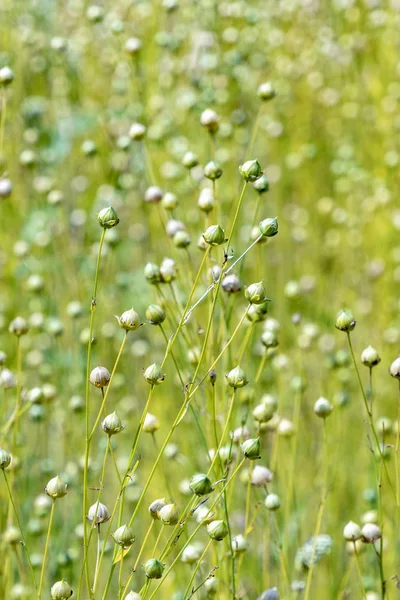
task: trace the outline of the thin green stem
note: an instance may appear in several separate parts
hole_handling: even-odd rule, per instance
[[[185,591],[183,595],[183,600],[187,600],[189,599],[191,594],[190,591],[192,585],[198,571],[201,566],[201,564],[205,557],[209,549],[212,542],[212,539],[210,539],[204,550],[197,563],[195,569],[194,567],[193,572],[190,579]]]
[[[46,540],[40,577],[39,586],[37,593],[37,596],[39,600],[41,599],[42,590],[43,586],[45,569],[48,550],[53,520],[56,500],[54,498],[53,501],[50,513],[49,522]]]

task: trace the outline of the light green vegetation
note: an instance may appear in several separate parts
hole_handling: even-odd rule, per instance
[[[0,4],[0,555],[0,598],[54,598],[137,600],[341,599],[396,600],[400,553],[399,410],[400,209],[398,201],[400,65],[398,57],[399,1],[305,0],[216,2],[114,0],[92,5],[83,1],[3,0]]]

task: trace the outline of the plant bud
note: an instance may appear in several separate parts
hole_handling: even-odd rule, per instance
[[[11,195],[13,187],[12,182],[10,179],[6,178],[0,178],[0,198],[7,198]]]
[[[246,374],[243,369],[239,366],[237,366],[228,373],[225,377],[229,386],[235,388],[241,388],[247,385],[249,381],[248,380]]]
[[[257,160],[249,160],[239,167],[239,171],[243,179],[247,182],[254,182],[262,176],[263,172],[259,163]]]
[[[165,380],[165,375],[162,371],[161,367],[156,363],[154,363],[148,367],[144,370],[143,375],[146,381],[151,385],[157,385]]]
[[[144,198],[145,202],[152,204],[158,204],[162,199],[164,193],[163,191],[160,187],[156,186],[151,186],[146,190]]]
[[[204,587],[206,591],[209,596],[213,596],[217,593],[218,587],[218,582],[217,578],[213,575],[213,576],[207,579],[204,584]]]
[[[116,412],[114,412],[106,416],[101,425],[103,430],[107,435],[111,436],[119,433],[126,427],[122,425],[121,419],[118,416]]]
[[[142,600],[142,596],[139,594],[132,591],[125,597],[125,600]]]
[[[132,331],[137,330],[140,326],[140,319],[138,314],[132,307],[132,309],[125,311],[120,317],[116,316],[119,326],[127,331]]]
[[[191,241],[191,238],[187,231],[177,231],[173,237],[173,241],[174,245],[178,248],[186,248],[190,245]]]
[[[321,397],[315,402],[314,407],[314,413],[319,417],[325,419],[331,414],[333,410],[333,406],[330,403],[326,398]]]
[[[390,375],[395,378],[400,379],[400,355],[398,358],[394,360],[390,366],[389,371]]]
[[[20,530],[16,527],[12,526],[8,526],[2,537],[5,543],[11,545],[21,544],[21,535]]]
[[[201,554],[201,550],[199,546],[194,544],[189,544],[183,551],[181,557],[181,561],[184,563],[189,564],[193,564],[197,563],[200,558]]]
[[[245,288],[245,298],[252,304],[262,304],[270,299],[266,297],[265,288],[262,281],[261,282],[255,283]]]
[[[47,495],[54,499],[63,498],[67,493],[67,485],[58,475],[51,479],[45,487],[45,491]]]
[[[119,224],[119,219],[117,214],[114,209],[110,205],[110,207],[102,209],[98,214],[98,219],[100,226],[106,229],[110,229],[114,227]]]
[[[373,523],[366,523],[363,527],[361,531],[361,538],[364,543],[373,543],[380,539],[382,536],[381,530],[377,524]]]
[[[231,294],[240,292],[242,288],[242,286],[241,282],[239,278],[236,274],[229,274],[223,278],[221,285],[222,289],[227,293]]]
[[[268,191],[269,191],[270,184],[268,179],[265,175],[261,175],[253,184],[253,188],[260,194],[264,193]]]
[[[271,83],[269,82],[264,82],[258,87],[257,94],[259,98],[263,101],[269,101],[275,97],[276,93]]]
[[[249,321],[253,323],[259,322],[265,320],[268,313],[268,302],[259,305],[251,304],[247,312],[246,316]]]
[[[219,119],[220,121],[218,114],[214,110],[210,109],[205,109],[202,113],[200,117],[200,124],[205,128],[213,135],[218,129],[219,125]]]
[[[154,520],[158,520],[159,518],[159,511],[166,505],[165,502],[165,498],[161,498],[163,499],[158,499],[152,502],[149,507],[149,512],[151,516]]]
[[[111,378],[109,371],[105,367],[99,366],[91,371],[89,379],[90,383],[94,386],[98,388],[103,388],[107,386]]]
[[[202,189],[200,193],[198,201],[198,205],[199,209],[206,213],[208,213],[212,211],[214,207],[214,195],[212,189],[207,187]]]
[[[254,409],[252,413],[254,419],[260,423],[265,423],[271,420],[272,416],[273,416],[274,412],[269,406],[264,403],[261,402],[261,403],[257,405]]]
[[[261,487],[266,485],[273,480],[273,474],[267,467],[260,465],[255,465],[251,473],[251,485],[254,485],[256,487]]]
[[[248,546],[246,538],[243,535],[239,534],[232,539],[232,550],[237,553],[241,553],[246,551]]]
[[[152,558],[145,563],[144,567],[145,573],[148,579],[160,579],[163,574],[165,566],[162,562],[155,558]]]
[[[215,520],[207,525],[207,532],[210,538],[217,541],[222,541],[228,534],[228,529],[226,523],[222,520]]]
[[[91,506],[88,511],[87,519],[95,525],[98,525],[106,522],[110,519],[109,514],[107,507],[103,503],[97,502]]]
[[[356,523],[351,521],[345,525],[343,532],[343,536],[346,541],[351,541],[355,542],[361,538],[361,529],[359,525]]]
[[[356,323],[351,312],[343,308],[338,314],[335,325],[336,328],[342,331],[349,332],[354,330]]]
[[[27,322],[24,318],[18,316],[12,320],[9,326],[9,332],[12,333],[18,337],[27,334],[29,330],[29,326]]]
[[[145,136],[146,132],[146,128],[143,124],[139,123],[136,123],[132,124],[129,130],[129,135],[132,140],[137,141],[141,141]]]
[[[144,432],[153,434],[159,429],[160,425],[158,420],[156,416],[151,414],[152,413],[147,413],[143,424],[143,430]]]
[[[125,51],[132,55],[134,55],[138,53],[142,47],[142,43],[140,39],[135,37],[131,37],[126,41],[125,46]]]
[[[9,85],[13,82],[14,78],[14,74],[10,67],[6,66],[5,66],[0,69],[0,86],[7,86]]]
[[[244,456],[250,460],[255,460],[261,458],[260,453],[260,438],[253,438],[244,441],[241,446]]]
[[[209,373],[209,379],[211,384],[214,385],[215,385],[217,378],[217,374],[215,369],[212,369]]]
[[[169,258],[165,258],[162,262],[160,268],[160,273],[162,281],[166,283],[169,283],[176,279],[177,275],[176,263],[173,259]]]
[[[161,201],[161,204],[165,210],[170,211],[172,211],[177,207],[178,203],[178,199],[176,195],[170,192],[166,192],[163,197]]]
[[[370,368],[374,367],[374,366],[378,365],[381,360],[381,359],[376,349],[369,345],[369,346],[364,349],[361,355],[361,360],[364,365]]]
[[[52,586],[51,591],[51,596],[52,600],[67,600],[73,595],[73,591],[67,582],[63,578],[63,580],[57,582]]]
[[[218,179],[222,176],[223,172],[223,171],[219,164],[218,164],[214,161],[210,161],[205,165],[204,170],[204,176],[209,179],[214,181]]]
[[[167,504],[162,507],[159,511],[158,515],[160,520],[166,525],[176,525],[179,520],[179,513],[175,504]]]
[[[171,238],[173,238],[177,232],[182,231],[186,232],[186,228],[184,223],[178,220],[174,219],[171,219],[167,222],[166,227],[166,231],[167,235]]]
[[[227,241],[225,238],[225,233],[223,229],[218,225],[213,225],[208,227],[206,231],[202,235],[202,236],[206,243],[212,246],[217,246],[223,244]]]
[[[189,170],[195,167],[199,164],[198,156],[194,153],[190,151],[187,151],[184,155],[182,159],[182,165]]]
[[[279,509],[281,504],[280,503],[280,499],[278,495],[273,493],[271,493],[266,496],[265,501],[265,506],[268,510],[273,511],[275,511]]]
[[[293,436],[294,432],[294,426],[292,422],[288,419],[284,418],[279,421],[279,423],[277,427],[277,433],[282,437],[284,437],[289,438]]]
[[[11,463],[11,456],[9,453],[2,449],[0,449],[0,469],[5,470]]]
[[[152,304],[147,307],[146,312],[146,316],[147,322],[153,325],[159,325],[165,321],[166,317],[165,311],[159,306],[155,304]]]
[[[189,486],[193,493],[198,496],[203,496],[209,494],[213,491],[213,486],[211,481],[206,474],[196,474],[191,477],[190,481]]]
[[[117,529],[112,535],[113,538],[116,544],[120,546],[125,549],[131,547],[135,540],[135,535],[134,537],[133,529],[127,525],[123,525]]]
[[[261,234],[265,237],[274,237],[278,232],[278,221],[277,217],[273,218],[267,218],[263,220],[259,223],[259,229]]]
[[[160,283],[161,279],[161,274],[160,269],[156,264],[152,263],[147,263],[144,269],[144,275],[147,280],[152,284],[156,284]]]

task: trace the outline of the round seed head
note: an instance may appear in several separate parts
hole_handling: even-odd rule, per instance
[[[400,380],[400,355],[398,358],[394,360],[390,366],[389,371],[389,372],[391,376]]]
[[[245,288],[245,298],[252,304],[262,304],[270,299],[266,297],[265,288],[262,281],[257,283],[252,284]]]
[[[155,304],[152,304],[147,307],[146,312],[146,318],[149,323],[153,325],[159,325],[165,321],[166,317],[165,311],[160,306]]]
[[[333,406],[331,404],[326,398],[321,397],[315,402],[314,407],[314,413],[319,417],[325,419],[331,414],[333,410]]]
[[[115,543],[123,548],[129,548],[134,543],[135,537],[133,531],[131,527],[125,524],[118,528],[112,535],[113,539],[114,539]]]
[[[356,323],[350,311],[343,308],[338,314],[335,325],[336,328],[342,331],[347,332],[354,330]]]
[[[5,470],[11,464],[11,460],[12,460],[11,456],[9,453],[2,449],[0,449],[0,469]]]
[[[261,487],[266,485],[273,480],[273,474],[267,467],[260,465],[255,465],[251,473],[251,484],[257,487]]]
[[[98,220],[101,227],[105,229],[110,229],[114,227],[119,224],[119,219],[117,214],[115,210],[110,206],[101,210],[98,214]]]
[[[275,511],[279,509],[281,504],[280,503],[280,499],[278,495],[273,493],[271,493],[266,496],[265,501],[265,505],[267,509],[271,511]]]
[[[139,123],[136,123],[132,124],[129,130],[129,135],[132,140],[137,141],[141,141],[144,137],[146,133],[146,128],[143,124]]]
[[[273,218],[267,218],[260,222],[259,225],[259,229],[261,234],[265,237],[274,237],[278,232],[278,221],[277,217]]]
[[[215,520],[207,525],[207,532],[210,538],[217,541],[222,541],[228,534],[228,529],[226,523],[222,520]]]
[[[111,378],[111,374],[109,372],[106,368],[101,366],[97,366],[91,371],[89,379],[90,383],[94,386],[98,388],[103,388],[107,386]]]
[[[158,204],[162,199],[164,193],[162,189],[160,187],[156,186],[151,186],[146,190],[145,194],[144,201],[151,204]]]
[[[147,263],[145,266],[144,271],[144,275],[147,280],[152,284],[155,284],[160,283],[161,279],[161,274],[160,269],[156,264],[152,263]]]
[[[189,486],[192,492],[198,496],[203,496],[209,494],[213,491],[213,486],[211,481],[206,474],[196,474],[191,477],[190,481]]]
[[[250,460],[256,460],[261,458],[260,453],[261,447],[260,442],[260,438],[252,438],[244,441],[241,446],[244,456]]]
[[[270,184],[268,178],[263,173],[253,184],[254,189],[260,194],[264,193],[268,191],[269,191]]]
[[[159,560],[155,558],[152,558],[145,563],[144,568],[145,573],[148,579],[159,579],[162,577],[165,567],[165,565]]]
[[[210,161],[205,165],[204,170],[204,176],[209,179],[211,180],[215,180],[219,179],[222,175],[223,171],[219,164],[214,161]]]
[[[239,167],[239,171],[243,179],[247,182],[254,182],[262,176],[263,172],[261,166],[257,160],[249,160]]]
[[[159,421],[156,416],[151,414],[152,413],[147,413],[143,424],[143,431],[149,433],[153,434],[159,429],[160,425]]]
[[[201,235],[206,243],[212,246],[217,246],[225,243],[226,242],[224,230],[218,225],[213,225],[208,227],[206,231]]]
[[[9,332],[12,333],[18,337],[27,334],[29,330],[29,326],[27,321],[23,318],[19,316],[16,316],[11,322],[9,326]]]
[[[73,591],[67,582],[63,578],[63,580],[56,582],[51,588],[51,596],[52,600],[67,600],[73,595]]]
[[[133,55],[137,54],[140,50],[142,46],[142,43],[140,39],[135,37],[131,37],[126,41],[125,46],[125,51],[130,54]]]
[[[116,316],[119,326],[127,331],[132,331],[137,330],[140,326],[140,319],[138,313],[132,308],[124,312],[120,317]]]
[[[51,479],[45,487],[45,491],[47,495],[54,499],[58,499],[64,497],[67,493],[67,485],[58,475]]]
[[[0,86],[7,86],[11,84],[13,82],[14,78],[14,74],[11,68],[7,66],[5,66],[0,69]]]
[[[165,380],[165,375],[160,366],[156,363],[154,363],[148,367],[144,370],[143,375],[146,381],[151,385],[157,385],[161,383]]]
[[[246,386],[249,382],[245,372],[239,365],[233,369],[226,375],[226,379],[229,386],[235,388],[240,388]]]
[[[159,511],[166,505],[165,502],[165,498],[161,498],[163,499],[158,499],[152,502],[149,507],[149,512],[152,518],[156,520],[160,519],[159,518]]]
[[[224,291],[229,294],[232,294],[240,292],[242,288],[242,284],[238,276],[237,275],[232,273],[225,276],[222,280],[221,286]]]
[[[109,519],[109,513],[107,507],[103,503],[97,502],[91,506],[88,511],[87,519],[95,525],[107,522]]]
[[[264,82],[258,87],[257,94],[259,98],[263,101],[269,101],[273,99],[276,95],[276,93],[271,83],[269,82]]]
[[[7,198],[11,195],[13,187],[12,184],[11,180],[7,178],[0,178],[0,198]]]
[[[175,504],[167,504],[162,507],[159,511],[158,515],[160,520],[166,525],[174,525],[178,523],[179,519],[179,513]]]
[[[374,523],[366,523],[363,527],[361,531],[362,540],[366,543],[373,543],[380,539],[382,536],[381,530],[380,530],[379,526]]]
[[[199,164],[198,156],[193,152],[187,151],[189,152],[186,152],[182,159],[182,165],[189,170],[195,167]]]
[[[205,128],[211,133],[215,133],[218,129],[220,120],[218,114],[214,110],[210,109],[205,109],[202,113],[200,117],[200,124]]]
[[[121,420],[115,411],[114,412],[106,416],[101,425],[102,428],[105,433],[110,436],[120,433],[126,427],[122,425]]]
[[[200,193],[198,200],[198,205],[199,209],[206,213],[208,213],[212,211],[214,207],[214,195],[212,189],[208,188],[203,188]]]
[[[364,365],[370,368],[374,367],[374,366],[378,365],[381,360],[381,359],[376,349],[369,345],[368,347],[364,349],[361,355],[361,360]]]
[[[356,523],[351,521],[345,525],[343,532],[343,536],[346,541],[351,541],[355,542],[361,538],[361,529],[359,525]]]

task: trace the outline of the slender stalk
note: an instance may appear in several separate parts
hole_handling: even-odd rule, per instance
[[[16,507],[14,501],[12,493],[7,477],[6,473],[4,469],[2,469],[3,474],[8,494],[10,502],[14,511],[14,512],[19,529],[23,546],[25,550],[30,570],[33,583],[36,591],[38,591],[36,580],[32,564],[30,558],[30,554],[28,551],[25,539]]]
[[[400,432],[400,380],[399,383],[397,405],[398,416],[397,417],[397,426],[395,448],[395,458],[396,480],[396,502],[400,507],[400,492],[399,469],[399,454]]]
[[[360,587],[363,598],[365,598],[366,594],[364,587],[362,575],[360,566],[359,561],[358,553],[357,548],[355,540],[353,543],[353,547],[355,559]]]
[[[46,562],[51,532],[54,514],[56,499],[53,499],[49,520],[49,522],[46,540],[40,577],[39,586],[37,593],[37,596],[39,600],[41,599],[42,590],[43,586],[45,569]]]
[[[196,566],[193,570],[193,572],[190,579],[185,591],[183,595],[183,600],[188,600],[190,597],[190,590],[194,580],[203,560],[209,549],[212,542],[212,540],[210,539],[204,550],[197,563]]]

